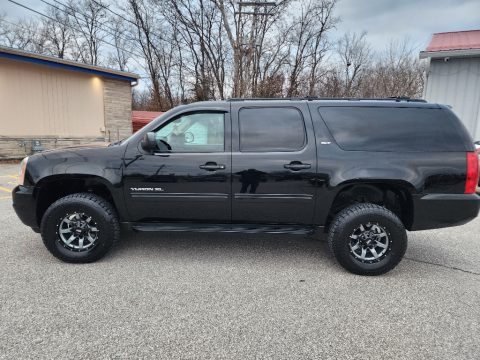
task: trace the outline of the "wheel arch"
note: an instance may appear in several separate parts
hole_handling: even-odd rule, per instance
[[[325,224],[325,229],[327,229],[335,216],[342,210],[347,207],[357,203],[371,203],[384,206],[398,216],[407,229],[411,228],[413,221],[413,213],[414,209],[412,196],[416,193],[415,187],[410,183],[403,180],[371,179],[359,181],[347,181],[337,186],[338,190],[332,200]]]
[[[76,193],[85,192],[89,192],[97,195],[108,201],[116,210],[120,217],[124,216],[121,203],[123,200],[121,190],[115,188],[112,183],[106,179],[96,175],[74,174],[64,174],[60,175],[51,175],[40,180],[35,186],[34,195],[36,199],[37,206],[36,211],[37,223],[40,224],[43,216],[48,207],[54,202],[62,197]]]

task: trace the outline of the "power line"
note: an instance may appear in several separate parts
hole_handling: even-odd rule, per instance
[[[66,22],[62,22],[61,25],[69,28],[72,29],[77,30],[72,27]],[[80,46],[78,42],[76,37],[74,35],[74,41],[78,48],[80,48]],[[43,2],[48,5],[52,6],[58,9],[58,10],[62,10],[43,0],[40,0]],[[52,20],[59,23],[61,22],[57,19]],[[67,16],[66,21],[68,21],[68,13]]]
[[[14,23],[5,19],[1,18],[0,17],[0,22],[4,22],[9,24],[13,26],[22,30],[27,30],[25,31],[32,30],[15,23]],[[144,73],[145,76],[140,76],[139,79],[151,79],[151,77]],[[136,61],[135,58],[134,60]],[[140,63],[139,65],[141,66]]]
[[[0,22],[5,22],[20,29],[25,30],[32,30],[30,29],[29,29],[18,24],[19,23],[14,23],[3,18],[0,18]]]
[[[57,0],[52,0],[66,8],[71,9],[72,13],[58,7],[44,0],[40,0],[44,3],[58,10],[64,12],[68,16],[74,17],[78,24],[78,18],[73,13],[78,13],[84,17],[89,19],[93,21],[93,18],[82,12],[76,9]],[[106,26],[105,24],[98,21],[101,25],[97,26],[115,39],[117,37],[123,40],[128,42],[133,39],[129,39],[110,33],[112,32],[107,31],[101,26]],[[121,50],[139,57],[143,57],[143,55],[135,54],[137,53],[130,52],[116,45],[111,44],[106,42],[115,48]],[[134,58],[132,58],[140,67],[144,66],[138,61]],[[88,26],[87,20],[81,18],[82,21]],[[108,26],[106,27],[113,30],[111,31],[118,31]],[[83,32],[82,30],[76,30]],[[103,41],[101,40],[97,38],[97,40]]]
[[[64,12],[67,16],[71,16],[75,18],[77,21],[77,17],[73,14],[78,13],[84,17],[85,18],[89,18],[87,19],[93,20],[93,18],[89,16],[70,6],[68,6],[59,1],[55,0],[54,1],[59,4],[67,8],[67,7],[73,11],[73,13],[68,12],[68,11],[52,4],[47,1],[43,0],[39,0],[46,4],[60,11]],[[103,25],[98,25],[98,28],[102,29],[103,31],[113,37],[117,37],[127,42],[133,40],[131,39],[127,39],[118,35],[116,35],[108,31],[107,31],[102,27],[105,26],[113,31],[117,30],[110,27],[99,21],[100,24]],[[81,20],[88,26],[87,20],[81,18],[80,21]],[[115,45],[111,45],[122,50],[127,51]],[[75,30],[83,32],[83,30],[81,29],[77,29]],[[140,57],[142,56],[135,53],[132,53]],[[101,39],[96,38],[99,40]]]
[[[46,18],[58,23],[59,23],[76,31],[82,31],[77,28],[73,27],[72,25],[68,25],[60,22],[60,21],[45,14],[29,7],[23,4],[19,3],[14,0],[7,0],[10,2],[25,9],[35,13]],[[100,42],[102,42],[114,48],[117,48],[127,53],[140,57],[144,57],[141,55],[139,55],[133,52],[117,46],[103,39],[96,39]],[[132,58],[135,61],[141,66],[143,66],[136,59]]]
[[[18,2],[14,0],[7,0],[10,2],[27,10],[58,23],[76,31],[82,31],[77,28],[69,24],[62,23],[62,22],[43,13],[23,4]],[[97,39],[97,40],[106,44],[114,48],[117,48],[130,54],[144,59],[144,55],[139,55],[133,52],[117,46],[105,40],[101,39]],[[94,0],[91,0],[100,6],[101,6],[115,15],[136,26],[138,25],[131,21],[111,10],[106,6]],[[144,65],[139,62],[135,57],[130,58],[135,62],[136,62],[142,69]],[[142,73],[148,76],[141,76],[140,79],[152,79],[146,73]],[[1,20],[6,21],[9,23],[25,30],[26,29],[16,24],[14,24],[4,19]],[[65,12],[65,10],[60,9],[60,10]],[[52,3],[48,5],[53,6]],[[42,1],[46,3],[46,1]]]
[[[110,7],[105,5],[102,3],[95,0],[92,0],[93,2],[102,7],[113,14],[119,17],[125,21],[126,21],[136,26],[137,26],[137,24],[129,19],[124,17],[125,16],[121,15],[114,11],[110,9]]]
[[[52,0],[56,3],[66,8],[70,9],[72,12],[71,14],[70,12],[60,8],[44,0],[39,0],[46,4],[67,14],[67,16],[71,16],[77,19],[77,18],[74,13],[78,13],[81,15],[85,18],[92,20],[94,20],[93,17],[92,17],[69,5],[63,3],[57,0]],[[118,29],[113,28],[110,26],[106,24],[99,21],[98,21],[101,25],[97,26],[108,34],[114,37],[117,37],[125,41],[130,41],[133,39],[129,39],[122,37],[122,36],[111,33],[105,30],[103,27],[104,26],[114,32],[118,31]],[[88,25],[86,20],[81,18],[80,20],[81,20],[87,25]]]

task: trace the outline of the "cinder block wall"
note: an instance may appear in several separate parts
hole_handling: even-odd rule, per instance
[[[130,83],[123,81],[104,79],[104,96],[105,130],[105,141],[116,141],[125,138],[132,134],[131,108],[132,98]]]
[[[33,146],[35,140],[40,140],[42,149],[45,150],[53,149],[91,143],[105,142],[105,138],[93,137],[82,137],[76,138],[72,137],[66,138],[67,137],[45,136],[22,136],[20,137],[0,137],[0,160],[16,159],[20,159],[26,156],[31,155],[34,151]]]

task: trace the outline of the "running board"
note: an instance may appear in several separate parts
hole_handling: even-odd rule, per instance
[[[197,232],[208,233],[212,232],[233,233],[249,233],[254,234],[258,233],[281,234],[290,234],[303,235],[315,233],[315,228],[311,226],[293,225],[276,225],[242,224],[207,224],[185,223],[136,223],[132,225],[132,229],[141,232]]]

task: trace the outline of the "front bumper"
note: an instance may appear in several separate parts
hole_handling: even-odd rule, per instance
[[[13,189],[12,193],[13,203],[13,207],[17,215],[24,224],[31,227],[35,230],[38,230],[39,226],[37,221],[36,210],[36,204],[33,192],[33,188],[23,186],[19,185]]]
[[[462,225],[472,220],[478,216],[480,208],[480,197],[475,194],[431,194],[413,199],[413,205],[414,212],[412,225],[410,230],[422,230],[439,228]]]

